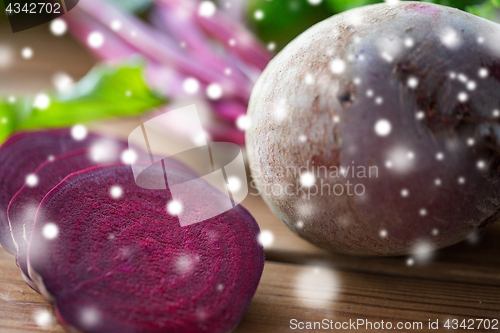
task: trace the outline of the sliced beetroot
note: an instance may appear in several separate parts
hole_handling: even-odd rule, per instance
[[[9,224],[7,216],[7,208],[9,203],[12,198],[25,182],[27,177],[42,163],[51,157],[59,155],[78,149],[91,147],[95,143],[105,138],[98,135],[89,133],[86,137],[80,140],[73,138],[71,129],[67,128],[55,130],[30,132],[17,134],[8,139],[0,148],[0,244],[7,252],[15,254],[15,245],[11,236]],[[125,145],[120,142],[119,145]]]
[[[84,332],[106,333],[149,332],[228,332],[234,328],[243,316],[257,287],[264,265],[263,250],[257,239],[260,228],[252,217],[241,205],[204,222],[181,227],[178,218],[169,214],[166,207],[172,198],[169,190],[149,190],[136,186],[130,166],[114,165],[93,168],[70,175],[48,193],[40,205],[28,251],[30,275],[44,295],[53,302],[61,322]],[[197,200],[208,209],[222,199],[229,199],[213,187],[209,196],[192,193],[187,197],[175,199],[181,203],[185,200]],[[169,180],[178,183],[193,178],[185,169],[169,166]],[[143,176],[142,182],[160,183],[164,175],[162,167]]]
[[[36,187],[24,184],[19,191],[15,194],[10,203],[7,210],[12,236],[17,249],[17,263],[26,281],[34,288],[35,288],[28,276],[27,257],[28,241],[31,237],[31,233],[35,220],[36,212],[40,203],[47,193],[67,176],[72,173],[105,163],[114,163],[119,162],[122,149],[119,147],[109,147],[106,152],[107,158],[103,160],[96,157],[92,150],[88,149],[82,149],[70,152],[45,161],[32,173],[37,179]]]

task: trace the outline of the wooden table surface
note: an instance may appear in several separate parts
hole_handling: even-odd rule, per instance
[[[443,325],[447,319],[500,319],[500,224],[495,225],[482,235],[477,235],[462,243],[434,253],[431,259],[423,261],[417,259],[409,266],[407,257],[381,258],[360,258],[330,254],[297,237],[290,231],[272,214],[259,197],[249,196],[242,204],[254,215],[262,230],[270,231],[274,236],[274,242],[266,248],[266,264],[260,285],[247,313],[235,332],[290,332],[307,330],[292,330],[289,323],[293,319],[304,322],[327,319],[341,322],[362,319],[374,322],[392,322],[395,328],[398,322],[423,322],[423,331],[428,331],[428,320],[440,322],[439,331],[455,331],[445,329]],[[50,87],[52,74],[63,71],[78,80],[95,63],[91,56],[68,37],[54,37],[47,33],[47,25],[14,35],[4,26],[0,26],[0,48],[8,46],[14,53],[13,62],[6,68],[0,68],[0,95],[37,92]],[[0,332],[64,332],[61,327],[43,315],[52,309],[45,300],[26,285],[20,275],[13,257],[0,250]],[[95,129],[115,133],[123,136],[136,126],[138,119],[130,119],[122,121],[108,121],[92,125]],[[21,48],[29,46],[34,49],[34,58],[26,61],[20,57]],[[359,328],[359,332],[370,331]]]

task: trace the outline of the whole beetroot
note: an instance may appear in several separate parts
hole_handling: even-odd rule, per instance
[[[338,252],[357,255],[398,255],[411,253],[416,250],[439,248],[459,242],[475,231],[483,229],[498,218],[500,209],[499,193],[500,77],[500,28],[497,24],[451,8],[417,2],[401,2],[394,5],[381,4],[349,11],[326,20],[313,27],[293,41],[272,61],[259,80],[252,94],[249,109],[250,126],[246,139],[253,176],[268,205],[293,231],[315,244]]]

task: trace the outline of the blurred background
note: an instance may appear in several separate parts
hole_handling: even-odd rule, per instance
[[[330,16],[352,8],[382,2],[375,0],[221,0],[217,1],[175,0],[82,0],[78,6],[62,17],[37,27],[13,34],[7,20],[12,8],[0,8],[0,142],[4,140],[11,132],[26,129],[64,126],[117,116],[136,116],[156,110],[163,111],[195,101],[203,115],[204,127],[212,140],[229,141],[244,145],[244,130],[248,124],[245,114],[248,101],[254,83],[273,56],[295,37],[314,24]],[[499,0],[436,0],[432,2],[455,7],[492,20],[498,20]],[[189,129],[169,124],[158,124],[161,130],[166,129],[189,139]],[[91,70],[85,81],[81,79]]]

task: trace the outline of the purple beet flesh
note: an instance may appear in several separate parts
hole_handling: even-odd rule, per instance
[[[78,149],[91,147],[96,142],[104,138],[94,134],[88,134],[84,139],[80,140],[74,139],[71,133],[71,129],[66,128],[57,130],[30,132],[21,133],[13,136],[4,143],[0,148],[0,243],[3,249],[10,253],[14,254],[16,248],[11,235],[7,213],[7,208],[11,199],[16,193],[25,183],[28,177],[38,166],[49,158],[69,152]],[[35,182],[35,178],[31,177],[30,181]]]
[[[120,154],[122,150],[117,142],[116,147],[111,146],[106,151],[106,159],[102,160],[92,150],[82,149],[58,156],[43,163],[33,172],[33,176],[37,178],[36,186],[32,186],[25,184],[14,196],[9,204],[7,212],[13,239],[17,249],[17,263],[26,281],[34,288],[35,288],[28,276],[27,257],[28,241],[31,237],[31,233],[35,220],[36,212],[41,201],[47,193],[67,176],[72,173],[96,166],[102,163],[114,163],[119,162]]]
[[[228,332],[234,328],[243,316],[256,290],[264,266],[264,252],[257,240],[259,228],[252,216],[241,206],[203,222],[181,227],[177,217],[168,213],[166,207],[172,199],[169,190],[147,190],[136,186],[130,166],[113,165],[92,168],[70,175],[46,195],[39,207],[28,251],[30,276],[45,296],[53,302],[61,322],[78,330],[88,332],[124,333],[131,332],[184,332]],[[213,187],[213,196],[201,197],[197,192],[175,200],[198,200],[209,209],[223,195]],[[169,180],[180,182],[193,177],[185,169],[179,167],[168,175],[179,178]],[[159,182],[163,177],[163,170],[159,168],[144,176],[141,182]]]

